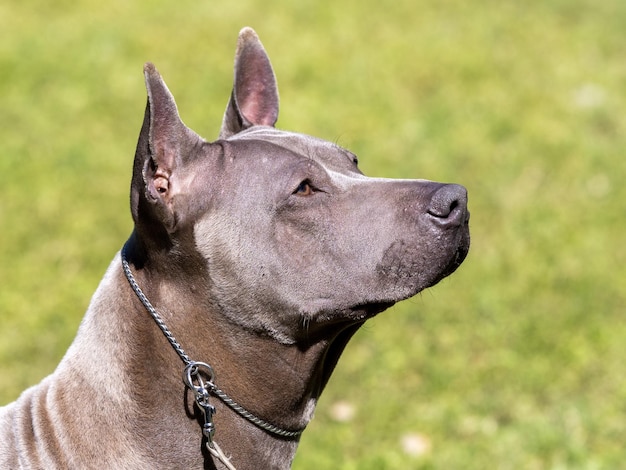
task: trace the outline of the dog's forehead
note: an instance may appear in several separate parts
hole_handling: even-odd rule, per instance
[[[272,127],[259,126],[255,126],[247,130],[232,136],[228,141],[255,140],[262,141],[266,143],[270,143],[294,153],[314,160],[323,165],[338,169],[354,170],[354,165],[357,160],[356,155],[334,143],[307,135],[298,133],[279,130]]]

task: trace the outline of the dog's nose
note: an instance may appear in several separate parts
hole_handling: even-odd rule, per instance
[[[463,186],[455,184],[446,184],[437,189],[431,199],[427,213],[437,219],[439,223],[445,223],[458,224],[467,223],[469,219],[469,213],[467,209],[467,190]]]

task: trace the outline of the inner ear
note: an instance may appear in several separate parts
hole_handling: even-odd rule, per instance
[[[150,199],[154,201],[162,200],[168,197],[170,193],[170,174],[163,169],[158,167],[152,158],[147,161],[144,173],[144,180]]]
[[[169,183],[168,179],[163,176],[158,176],[154,179],[153,184],[156,190],[159,194],[164,195],[168,192],[169,187]]]

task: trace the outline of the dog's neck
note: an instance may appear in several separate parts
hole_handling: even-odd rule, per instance
[[[209,305],[193,297],[193,283],[170,283],[144,266],[140,268],[131,263],[136,280],[192,360],[209,363],[215,371],[215,384],[251,413],[283,429],[301,429],[311,418],[317,399],[346,343],[358,327],[353,327],[305,346],[280,344],[271,338],[238,328]],[[111,375],[122,373],[138,409],[139,430],[151,446],[161,462],[170,462],[170,454],[180,464],[181,454],[190,457],[183,467],[192,468],[201,459],[211,459],[202,448],[202,415],[194,405],[193,395],[182,383],[184,364],[157,326],[133,291],[124,275],[119,258],[113,262],[101,296],[115,298],[114,318],[92,318],[94,330],[105,328],[126,330],[123,336],[109,330],[109,337],[122,341],[110,346],[129,363],[125,370],[110,371]],[[217,411],[214,418],[216,430],[215,440],[237,468],[289,468],[299,439],[281,438],[259,428],[233,411],[216,398],[210,398]],[[186,286],[184,293],[178,286]]]

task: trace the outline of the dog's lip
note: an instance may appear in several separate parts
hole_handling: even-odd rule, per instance
[[[386,310],[392,306],[397,302],[395,301],[387,300],[385,301],[369,302],[357,305],[351,308],[351,312],[350,319],[354,319],[358,321],[366,320],[373,317]]]
[[[352,310],[365,310],[369,312],[374,312],[379,313],[392,306],[396,301],[387,300],[385,301],[371,302],[363,304],[357,306],[352,308]]]
[[[394,305],[398,301],[394,300],[384,300],[382,301],[365,302],[346,308],[340,308],[331,312],[327,312],[309,317],[310,321],[306,322],[308,333],[315,329],[320,329],[324,330],[328,327],[334,328],[338,325],[343,324],[354,324],[363,322],[373,317]]]

